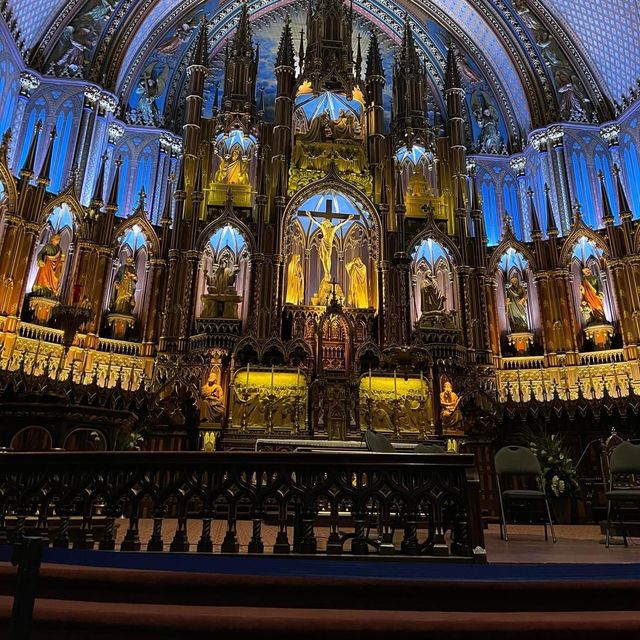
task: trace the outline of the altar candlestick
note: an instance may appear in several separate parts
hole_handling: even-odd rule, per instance
[[[297,379],[296,386],[299,391],[300,387],[300,367],[298,367],[297,370]]]
[[[397,370],[398,369],[394,370],[394,397],[397,401]]]
[[[271,370],[271,393],[273,396],[274,384],[274,365],[272,365]]]
[[[372,388],[372,371],[370,366],[369,371],[369,392],[371,392]]]
[[[246,370],[246,385],[245,385],[248,389],[249,383],[249,379],[250,365],[248,362]]]

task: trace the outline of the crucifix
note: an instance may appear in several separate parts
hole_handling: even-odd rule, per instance
[[[327,281],[331,281],[331,258],[334,238],[339,229],[354,219],[359,219],[359,214],[342,214],[333,212],[333,199],[327,198],[325,202],[325,212],[321,213],[309,211],[300,210],[299,213],[307,215],[312,224],[319,228],[322,234],[318,248],[318,252],[323,268],[323,280]],[[335,225],[331,222],[335,219],[342,221]],[[322,218],[322,222],[318,222],[314,217]]]

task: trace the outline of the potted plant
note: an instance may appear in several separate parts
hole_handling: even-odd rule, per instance
[[[539,460],[544,480],[545,490],[552,506],[556,520],[560,523],[569,523],[571,519],[571,511],[572,503],[579,496],[579,486],[575,466],[562,438],[559,434],[531,433],[529,439],[529,447]]]

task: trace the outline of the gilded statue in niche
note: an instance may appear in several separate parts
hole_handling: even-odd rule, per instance
[[[420,287],[421,301],[421,309],[423,314],[427,313],[444,312],[445,308],[445,297],[440,291],[436,280],[431,270],[429,268],[425,273]]]
[[[299,305],[303,303],[304,299],[304,276],[300,254],[293,254],[290,258],[287,271],[287,287],[285,300],[287,304]]]
[[[119,267],[114,280],[114,289],[111,310],[116,313],[129,314],[133,312],[135,305],[135,295],[138,278],[133,258],[128,255],[124,263]]]
[[[313,225],[321,230],[320,242],[318,248],[318,252],[323,269],[323,280],[331,281],[331,275],[332,253],[334,240],[337,233],[341,228],[353,220],[357,216],[351,215],[346,219],[339,223],[334,225],[331,219],[326,218],[319,222],[313,218],[310,212],[306,212]]]
[[[236,293],[236,279],[240,268],[228,258],[224,255],[220,260],[213,274],[207,275],[207,293],[212,294],[219,294]]]
[[[510,330],[514,333],[523,332],[528,332],[529,328],[527,316],[528,296],[526,285],[521,282],[519,277],[515,272],[510,277],[510,281],[505,287],[506,296],[505,303]]]
[[[200,390],[200,416],[201,422],[212,423],[220,423],[224,416],[225,411],[224,400],[224,392],[218,381],[216,372],[213,369],[209,374],[205,383]]]
[[[366,266],[358,255],[351,261],[346,264],[346,269],[349,276],[349,284],[347,304],[352,307],[357,308],[369,308],[367,273]]]
[[[589,267],[582,268],[582,278],[580,288],[581,301],[580,304],[580,310],[586,325],[602,323],[607,323],[604,307],[604,288],[600,279],[597,275],[593,273]]]
[[[454,431],[460,431],[462,428],[463,420],[462,413],[459,407],[460,398],[453,388],[451,381],[448,377],[444,376],[441,379],[440,405],[441,407],[440,415],[442,428],[445,434]]]
[[[40,296],[49,297],[57,297],[60,287],[60,283],[65,257],[60,246],[61,237],[56,232],[42,248],[37,255],[37,259],[38,269],[32,289],[33,293]]]
[[[312,120],[307,131],[303,133],[298,134],[298,138],[302,141],[307,142],[323,142],[360,140],[362,137],[362,128],[358,119],[351,111],[347,112],[340,108],[337,119],[332,119],[328,109],[325,109],[321,114]]]
[[[249,176],[248,172],[249,166],[249,162],[242,154],[241,150],[238,146],[234,146],[229,155],[222,158],[219,167],[215,174],[214,179],[215,183],[222,183],[232,185],[249,185]]]

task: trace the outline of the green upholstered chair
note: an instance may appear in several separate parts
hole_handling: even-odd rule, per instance
[[[439,445],[434,443],[426,443],[422,444],[418,444],[412,451],[412,453],[419,453],[434,454],[447,453],[446,449]]]
[[[635,444],[629,441],[624,441],[615,447],[609,461],[609,489],[606,494],[608,502],[607,511],[606,546],[609,547],[612,508],[615,506],[618,513],[618,518],[621,526],[625,547],[628,543],[622,513],[621,504],[640,503],[640,486],[630,486],[628,482],[629,478],[640,474],[640,444]],[[627,481],[624,486],[616,483],[623,475]]]
[[[367,449],[372,452],[383,453],[393,453],[396,451],[387,437],[382,434],[376,432],[371,429],[367,429],[364,436]]]
[[[549,505],[545,490],[544,479],[538,459],[530,449],[517,446],[507,446],[499,450],[495,456],[495,466],[500,506],[500,530],[501,538],[508,542],[508,532],[504,505],[505,501],[519,500],[517,501],[543,502],[546,510],[547,519],[544,523],[545,540],[548,540],[547,529],[547,523],[550,525],[553,543],[557,542]],[[535,476],[538,480],[540,489],[512,489],[502,490],[500,480],[501,476]]]

